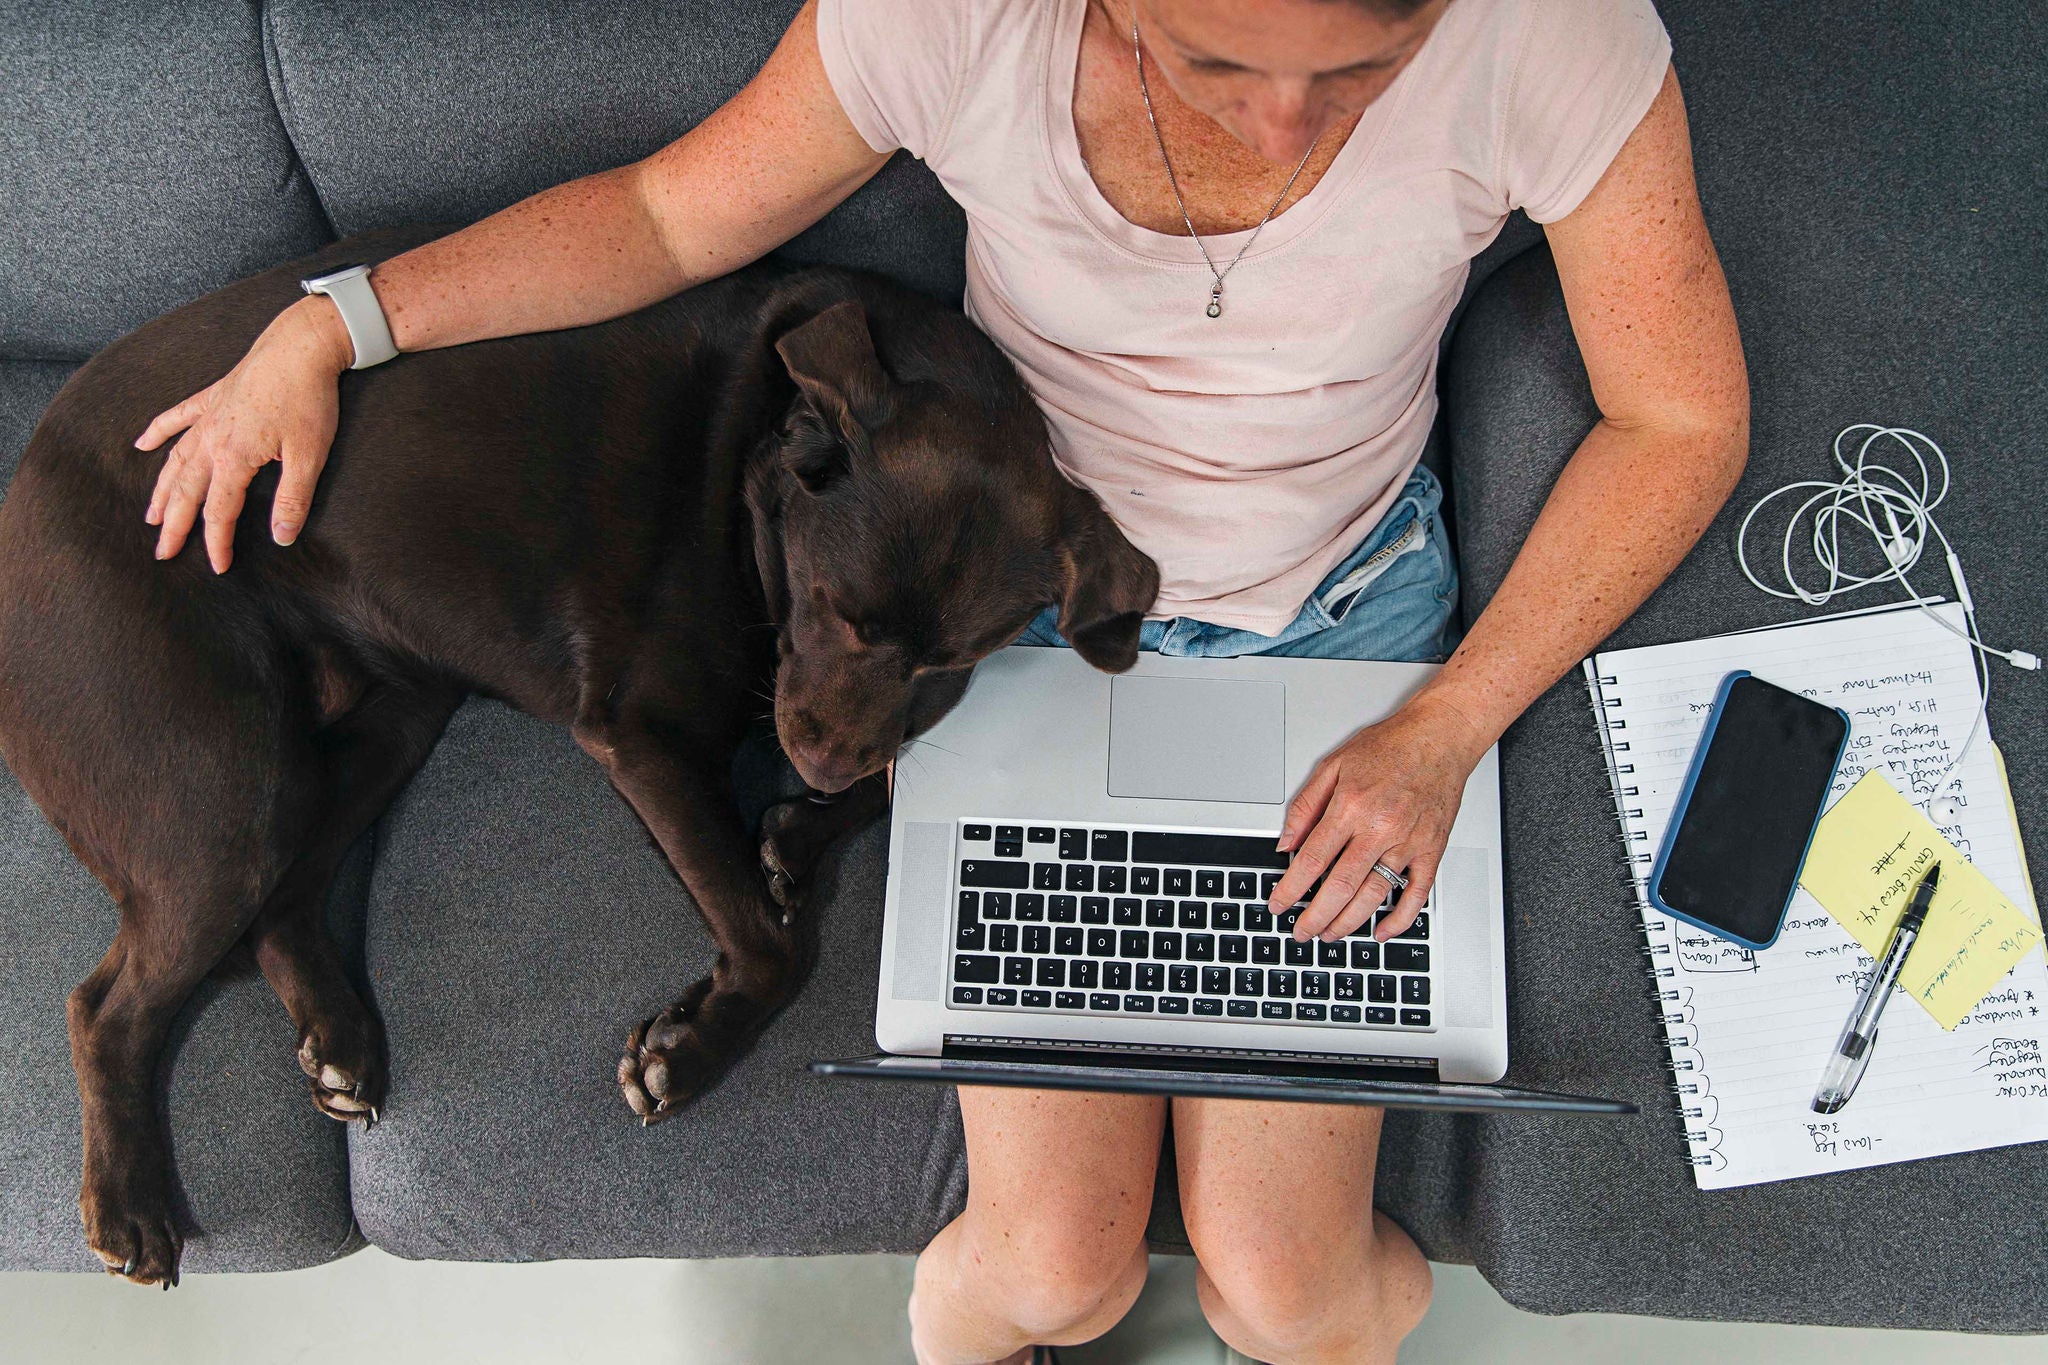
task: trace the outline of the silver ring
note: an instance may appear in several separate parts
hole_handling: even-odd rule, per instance
[[[1372,868],[1372,872],[1384,878],[1396,893],[1406,891],[1410,880],[1400,872],[1388,867],[1385,863],[1376,861]]]

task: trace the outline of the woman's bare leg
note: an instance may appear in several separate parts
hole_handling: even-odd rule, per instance
[[[1142,1288],[1147,1267],[1145,1237],[1166,1111],[1164,1099],[1150,1097],[962,1086],[959,1093],[970,1170],[966,1210],[935,1237],[918,1259],[910,1310],[914,1348],[919,1365],[980,1365],[984,1362],[1026,1360],[1031,1344],[1071,1345],[1097,1337],[1124,1315]]]
[[[1419,1322],[1428,1305],[1432,1278],[1426,1259],[1406,1233],[1371,1207],[1382,1110],[1352,1106],[1185,1099],[1172,1101],[1180,1193],[1187,1229],[1200,1265],[1197,1282],[1203,1310],[1219,1335],[1238,1352],[1275,1365],[1335,1361],[1348,1365],[1393,1365],[1400,1340]]]

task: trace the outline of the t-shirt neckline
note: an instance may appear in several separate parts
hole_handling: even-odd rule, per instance
[[[1155,264],[1208,271],[1201,252],[1186,232],[1162,233],[1130,222],[1109,202],[1091,176],[1082,157],[1072,113],[1081,38],[1089,0],[1056,0],[1052,13],[1042,121],[1048,153],[1056,176],[1076,213],[1103,241],[1131,256]],[[1255,247],[1242,258],[1248,262],[1270,255],[1310,232],[1346,194],[1374,156],[1388,129],[1397,122],[1417,67],[1422,65],[1452,9],[1452,5],[1388,88],[1363,113],[1325,173],[1305,195],[1266,222]],[[1256,227],[1201,237],[1220,269],[1233,259]]]

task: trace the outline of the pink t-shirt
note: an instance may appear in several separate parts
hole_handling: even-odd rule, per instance
[[[818,0],[817,31],[826,73],[855,128],[875,150],[904,148],[926,162],[968,217],[965,310],[1012,359],[1045,414],[1060,468],[1097,494],[1128,537],[1160,564],[1163,588],[1152,611],[1275,635],[1295,616],[1307,595],[1387,511],[1419,457],[1434,417],[1437,344],[1476,255],[1518,206],[1540,224],[1565,216],[1589,193],[1650,104],[1666,71],[1670,40],[1650,0],[1453,0],[1417,54],[1361,118],[1319,183],[1271,221],[1226,281],[1221,318],[1205,316],[1212,279],[1191,239],[1133,226],[1103,198],[1082,161],[1071,111],[1085,0]],[[1204,237],[1220,267],[1243,245],[1249,231]]]

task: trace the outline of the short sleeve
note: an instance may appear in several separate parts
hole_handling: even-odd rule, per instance
[[[1509,208],[1522,208],[1533,221],[1546,224],[1566,216],[1590,193],[1648,109],[1661,86],[1671,56],[1670,38],[1650,0],[1528,0],[1512,66],[1502,134],[1501,171]]]
[[[816,11],[817,40],[827,77],[854,127],[875,151],[884,152],[902,148],[928,162],[941,150],[961,88],[971,5],[962,0],[818,0]]]

